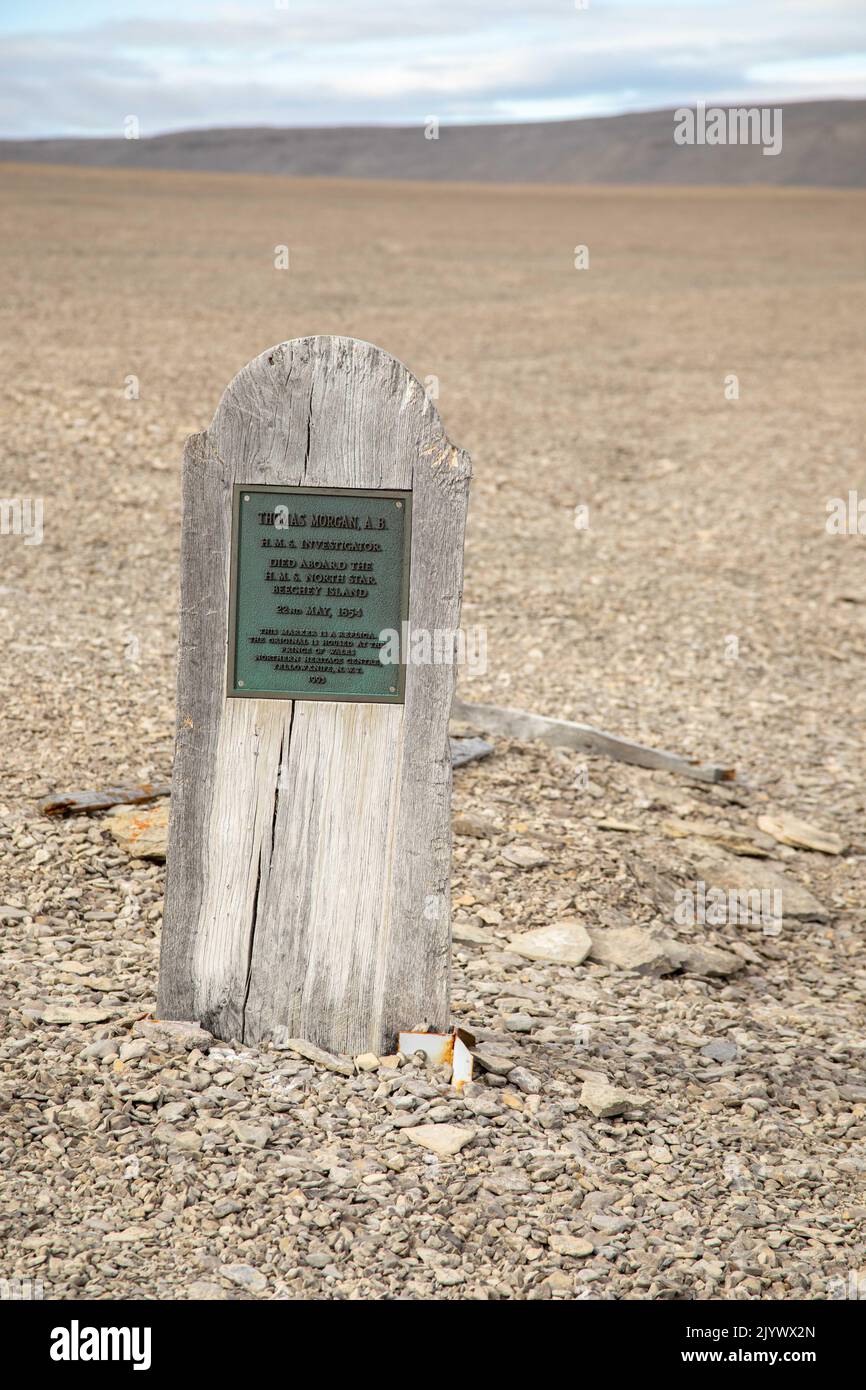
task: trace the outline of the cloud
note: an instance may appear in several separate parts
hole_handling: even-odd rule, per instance
[[[7,137],[64,134],[120,135],[126,115],[138,115],[143,136],[182,127],[267,124],[321,125],[422,122],[429,114],[450,121],[551,118],[680,104],[700,99],[735,100],[866,94],[866,12],[860,1],[734,0],[633,0],[629,5],[593,0],[585,11],[563,0],[381,0],[369,7],[352,0],[292,0],[287,8],[260,0],[244,5],[211,6],[188,0],[179,18],[168,3],[153,0],[138,14],[114,19],[110,5],[84,0],[74,23],[6,33],[0,59],[0,129]]]

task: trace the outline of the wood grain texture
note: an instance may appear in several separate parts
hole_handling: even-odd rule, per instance
[[[470,468],[468,456],[451,445],[424,389],[400,362],[368,343],[322,336],[283,343],[252,361],[228,386],[209,430],[188,440],[184,461],[180,634],[176,743],[158,1010],[161,1017],[197,1019],[218,1036],[253,1042],[301,1037],[334,1051],[353,1053],[391,1048],[398,1030],[420,1024],[443,1028],[449,1023],[451,787],[448,723],[456,672],[451,664],[408,666],[404,706],[225,698],[232,489],[235,483],[412,489],[413,505],[409,616],[414,629],[457,631],[462,591],[462,552]]]

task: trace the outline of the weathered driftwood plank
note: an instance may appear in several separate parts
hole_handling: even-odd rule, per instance
[[[98,791],[80,790],[55,795],[40,803],[40,812],[48,816],[64,816],[72,814],[87,814],[106,810],[118,805],[130,805],[151,803],[170,794],[169,784],[146,784],[109,787]]]
[[[455,701],[451,716],[482,732],[501,735],[519,740],[538,740],[553,746],[560,746],[595,754],[653,770],[664,770],[696,780],[714,783],[735,780],[734,770],[700,762],[672,753],[639,744],[600,730],[593,726],[496,706]]]
[[[39,804],[40,812],[48,816],[64,816],[68,814],[90,814],[127,806],[141,805],[151,812],[156,809],[156,803],[171,796],[171,784],[163,783],[124,787],[106,788],[100,791],[82,790],[55,795]],[[494,751],[492,745],[477,737],[449,737],[451,764],[454,769],[490,755]]]
[[[176,743],[159,1000],[160,1017],[197,1019],[219,1036],[254,1041],[302,1037],[338,1053],[386,1049],[401,1028],[422,1024],[444,1030],[449,1024],[451,781],[448,728],[455,670],[451,664],[408,665],[404,705],[225,698],[225,684],[232,492],[235,483],[413,490],[409,619],[413,628],[457,630],[462,592],[462,550],[470,466],[468,456],[449,443],[435,408],[416,379],[396,360],[374,346],[346,338],[320,337],[285,342],[249,363],[227,388],[209,430],[188,440],[184,461],[181,600]]]

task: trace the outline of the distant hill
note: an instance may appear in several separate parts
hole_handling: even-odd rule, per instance
[[[438,140],[425,139],[424,127],[238,128],[181,131],[138,140],[115,138],[0,141],[0,162],[9,161],[129,168],[367,178],[577,184],[755,184],[866,187],[866,100],[801,102],[783,106],[783,145],[777,157],[766,156],[753,145],[676,145],[673,110],[550,123],[441,127]]]

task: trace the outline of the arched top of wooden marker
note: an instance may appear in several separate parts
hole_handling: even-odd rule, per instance
[[[285,341],[266,350],[241,369],[225,389],[207,433],[213,456],[234,474],[234,481],[253,481],[248,472],[253,462],[257,481],[329,486],[411,487],[419,465],[446,490],[462,496],[471,472],[468,454],[450,443],[437,408],[419,381],[398,358],[370,343],[346,337],[321,335]],[[243,456],[248,475],[241,480],[230,462]]]

